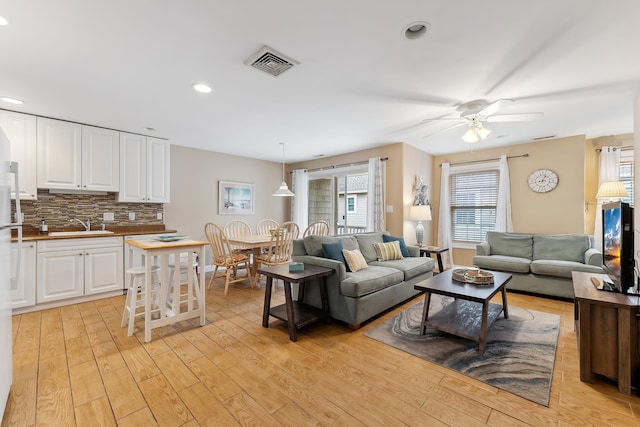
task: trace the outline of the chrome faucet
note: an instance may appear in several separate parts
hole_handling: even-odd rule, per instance
[[[85,224],[84,222],[78,219],[75,218],[70,220],[70,222],[72,222],[76,221],[80,223],[85,229],[85,231],[90,231],[90,222],[88,219]]]

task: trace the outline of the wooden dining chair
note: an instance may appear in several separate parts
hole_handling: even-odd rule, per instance
[[[292,242],[297,236],[297,224],[291,223],[295,226],[296,232],[293,232],[284,224],[280,227],[272,234],[270,244],[265,253],[258,255],[254,261],[256,273],[260,265],[275,265],[288,263],[291,259],[292,251]],[[257,283],[257,273],[253,281]]]
[[[308,225],[303,234],[303,238],[310,235],[329,235],[331,234],[330,230],[330,226],[328,222],[324,220],[318,220]]]
[[[247,223],[243,221],[239,220],[232,220],[225,224],[223,229],[225,234],[228,238],[248,236],[252,234],[251,226]],[[237,252],[241,252],[249,255],[252,253],[251,249],[242,248],[236,245],[231,244],[232,251]]]
[[[276,221],[272,219],[263,219],[258,222],[256,226],[256,235],[268,235],[270,234],[270,230],[279,228],[279,223]]]
[[[225,289],[224,294],[227,295],[229,284],[249,279],[250,286],[253,288],[254,284],[253,278],[250,273],[249,263],[250,257],[243,253],[237,252],[233,252],[223,228],[213,223],[207,223],[205,226],[205,234],[213,251],[213,262],[215,268],[207,287],[210,288],[216,276],[219,267],[225,267]],[[243,267],[246,271],[246,276],[238,276],[237,271],[239,267]]]
[[[298,238],[299,236],[299,227],[296,222],[289,221],[281,224],[280,223],[280,228],[284,228],[289,234],[293,235],[292,240]]]

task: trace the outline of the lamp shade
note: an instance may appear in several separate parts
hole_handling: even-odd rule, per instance
[[[274,196],[285,197],[289,197],[294,196],[294,193],[292,192],[288,189],[288,185],[283,181],[280,185],[280,187],[271,195]]]
[[[601,183],[597,193],[596,198],[610,199],[613,198],[625,198],[629,197],[628,191],[626,189],[622,181],[605,181]]]
[[[410,206],[409,213],[409,220],[418,221],[429,221],[432,219],[431,214],[431,210],[429,205],[414,205]]]

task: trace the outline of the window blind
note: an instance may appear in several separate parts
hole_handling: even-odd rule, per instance
[[[495,226],[497,198],[498,198],[499,170],[453,174],[450,177],[451,234],[453,241],[480,242],[484,240],[487,231],[494,230]]]

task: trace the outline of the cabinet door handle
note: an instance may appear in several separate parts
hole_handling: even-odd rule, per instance
[[[77,187],[80,187],[80,185],[77,185]]]

